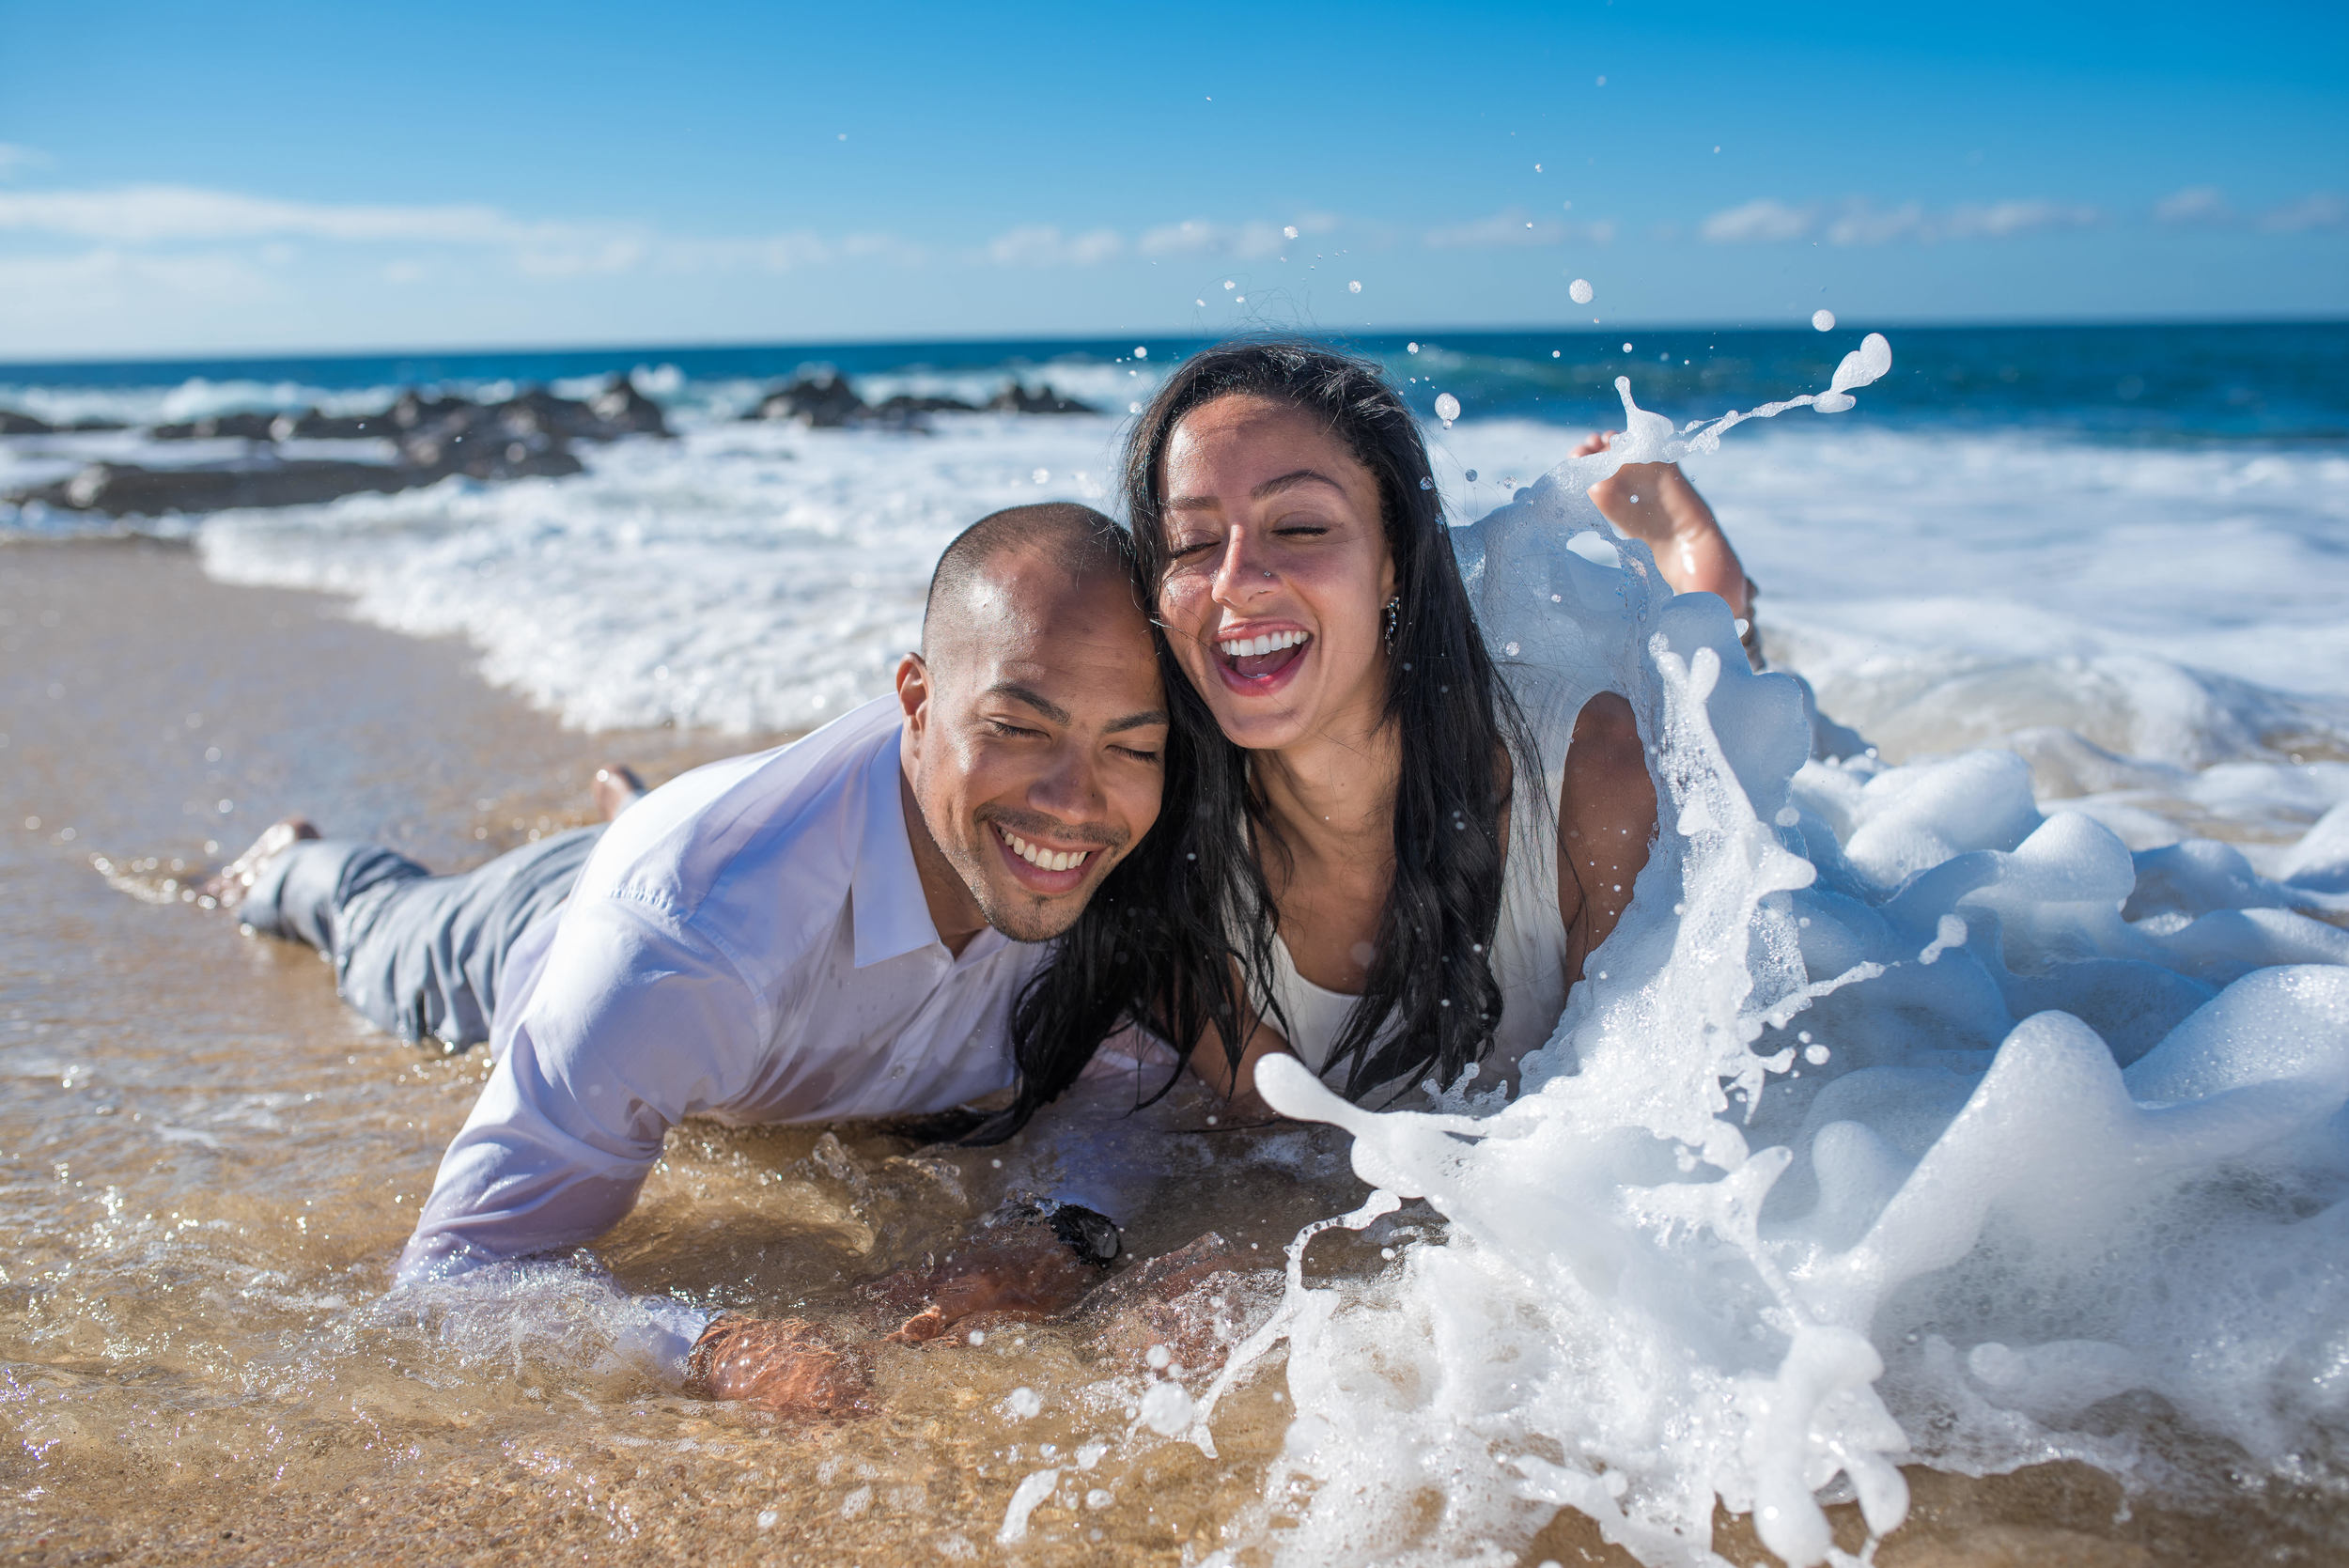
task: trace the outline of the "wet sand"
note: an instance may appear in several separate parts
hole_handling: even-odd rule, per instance
[[[1129,1238],[1146,1258],[1215,1226],[1239,1264],[1157,1304],[880,1354],[877,1415],[831,1426],[792,1425],[682,1398],[597,1355],[588,1320],[528,1344],[454,1339],[375,1307],[441,1152],[467,1110],[485,1063],[375,1036],[340,1008],[314,955],[239,935],[231,917],[126,896],[93,871],[90,856],[159,862],[145,883],[229,854],[288,810],[454,870],[545,830],[588,819],[592,770],[616,755],[654,781],[759,739],[664,732],[583,737],[482,685],[463,646],[405,639],[348,621],[331,598],[210,583],[185,551],[132,543],[0,547],[0,1562],[434,1561],[1194,1562],[1220,1546],[1262,1560],[1258,1500],[1285,1422],[1277,1369],[1252,1380],[1218,1413],[1219,1459],[1133,1423],[1147,1343],[1174,1341],[1204,1366],[1266,1309],[1267,1271],[1300,1222],[1352,1205],[1360,1192],[1326,1135],[1288,1132],[1186,1151],[1181,1194]],[[844,1312],[857,1283],[917,1258],[988,1201],[987,1156],[929,1151],[872,1129],[736,1132],[693,1126],[675,1137],[637,1211],[599,1250],[628,1285],[704,1293],[758,1311]],[[2338,1506],[2321,1498],[2252,1497],[2215,1514],[2154,1508],[2091,1470],[2059,1465],[1978,1483],[1916,1471],[1913,1524],[1879,1549],[1878,1564],[2333,1562],[2349,1551]],[[1579,1516],[1562,1515],[1531,1543],[1495,1543],[1520,1561],[1628,1562]],[[1014,1487],[1046,1467],[1063,1475],[1019,1545],[995,1543]],[[1311,1272],[1377,1269],[1376,1245],[1338,1234],[1314,1244]],[[1722,1519],[1718,1547],[1737,1562],[1766,1560],[1741,1520]],[[1021,1386],[1041,1395],[1043,1413],[1022,1420],[1005,1402]],[[1843,1545],[1860,1545],[1856,1511],[1842,1508]]]

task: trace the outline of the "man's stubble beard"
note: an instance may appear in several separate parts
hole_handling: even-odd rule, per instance
[[[994,829],[983,820],[975,825],[982,843],[961,842],[943,851],[988,925],[1013,940],[1031,943],[1043,942],[1061,936],[1080,918],[1091,896],[1080,900],[1066,894],[1073,906],[1062,920],[1058,900],[1015,889],[1007,898],[995,878],[988,875],[983,857],[997,853]]]

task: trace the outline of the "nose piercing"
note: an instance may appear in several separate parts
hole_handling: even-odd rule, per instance
[[[1265,578],[1269,579],[1273,578],[1275,574],[1271,569],[1265,569],[1262,574]]]

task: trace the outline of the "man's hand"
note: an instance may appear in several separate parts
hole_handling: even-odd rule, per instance
[[[1746,574],[1709,506],[1674,463],[1626,464],[1588,490],[1589,496],[1610,523],[1626,535],[1647,543],[1674,592],[1712,592],[1722,598],[1739,619],[1750,618]],[[1594,432],[1575,448],[1573,457],[1588,457],[1607,449],[1617,431]]]
[[[929,1303],[886,1338],[895,1343],[919,1343],[937,1338],[963,1319],[983,1312],[1006,1312],[1041,1319],[1072,1305],[1100,1276],[1097,1268],[1081,1262],[1045,1219],[1034,1218],[988,1228],[972,1245],[952,1254],[918,1281],[918,1292]],[[902,1278],[874,1293],[886,1296],[917,1284]]]
[[[782,1414],[834,1417],[865,1413],[870,1379],[869,1359],[861,1349],[845,1343],[823,1327],[803,1319],[765,1320],[727,1317],[713,1322],[700,1336],[689,1359],[688,1389],[716,1400],[739,1400]]]

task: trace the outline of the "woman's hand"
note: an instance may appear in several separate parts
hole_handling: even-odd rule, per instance
[[[1711,509],[1674,463],[1626,464],[1587,491],[1603,515],[1620,531],[1649,545],[1665,578],[1675,592],[1712,592],[1723,598],[1739,620],[1750,618],[1747,575]],[[1605,451],[1619,431],[1594,432],[1574,449],[1579,458]]]

